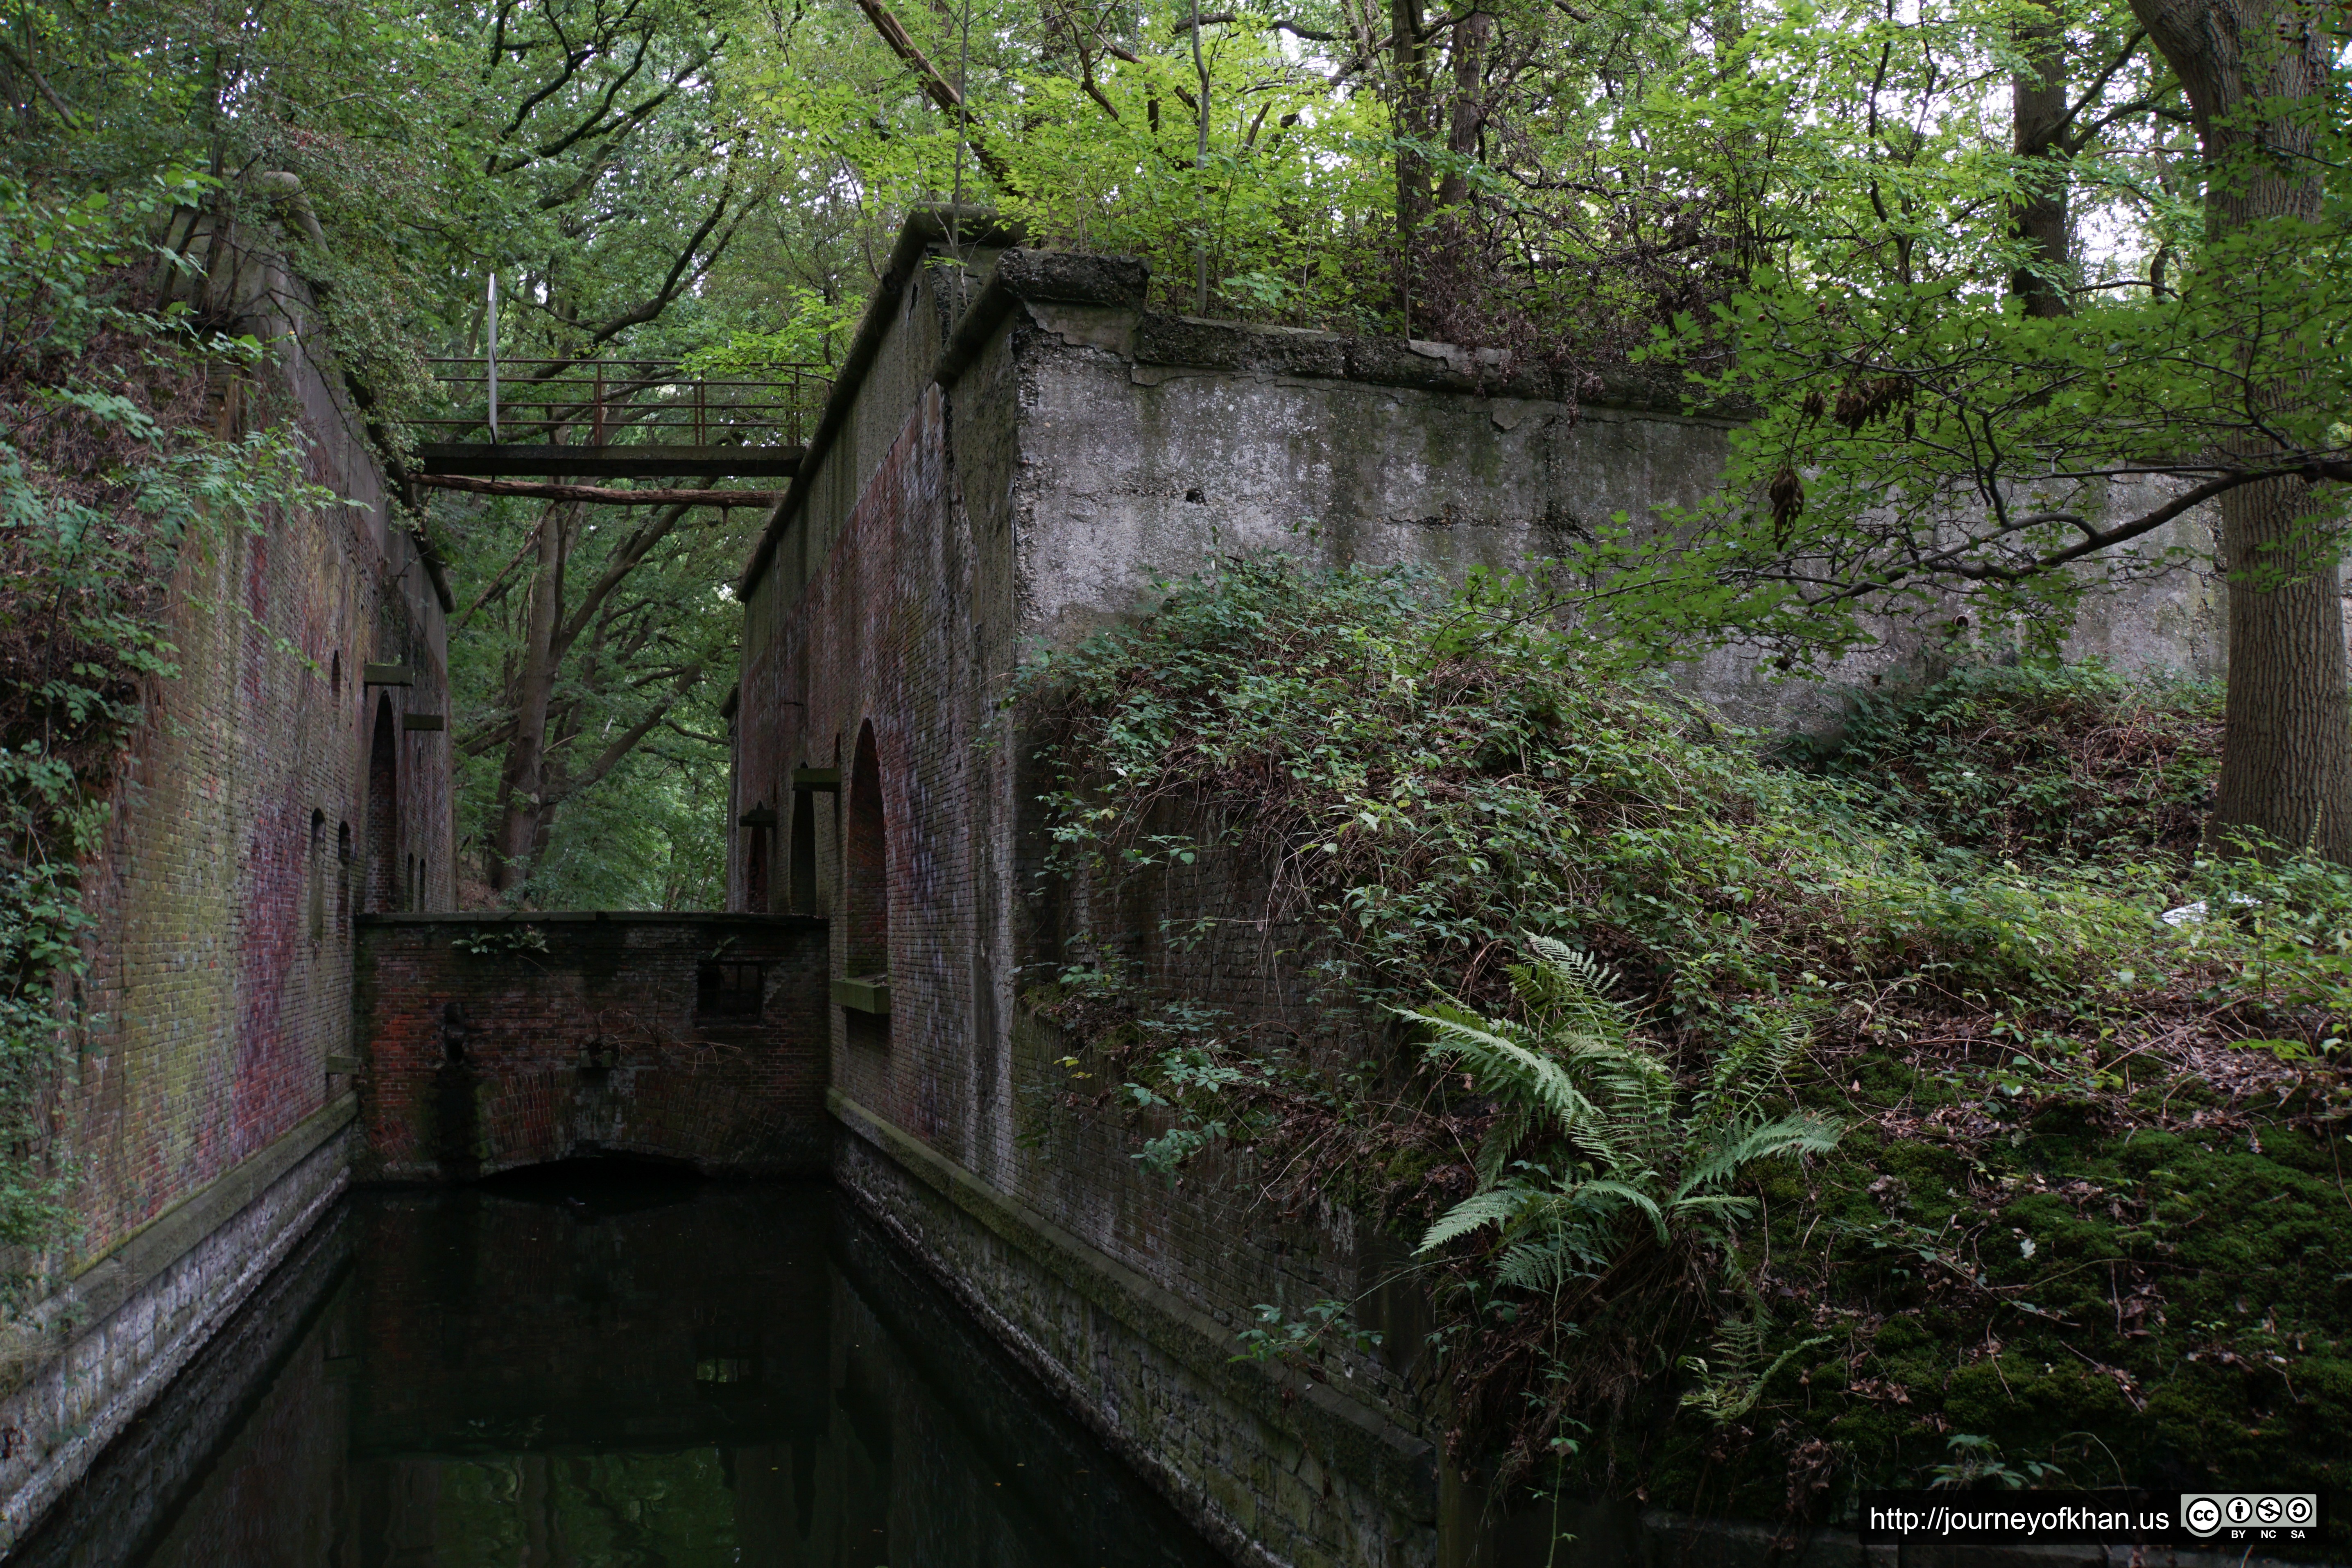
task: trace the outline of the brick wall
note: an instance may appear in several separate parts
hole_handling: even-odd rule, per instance
[[[877,303],[871,367],[836,443],[813,456],[751,591],[736,723],[737,814],[765,807],[788,825],[799,801],[814,807],[814,868],[795,864],[791,844],[737,828],[732,898],[799,882],[835,920],[829,973],[845,978],[887,955],[888,1016],[831,1006],[832,1081],[849,1100],[1198,1311],[1175,1349],[1078,1298],[898,1178],[862,1143],[845,1139],[835,1173],[971,1295],[968,1299],[1185,1511],[1230,1543],[1255,1538],[1276,1561],[1433,1563],[1435,1498],[1400,1501],[1317,1443],[1280,1405],[1238,1406],[1193,1375],[1224,1362],[1256,1304],[1358,1296],[1387,1258],[1353,1215],[1327,1204],[1278,1214],[1240,1170],[1202,1170],[1175,1190],[1134,1163],[1135,1140],[1115,1115],[1045,1114],[1066,1079],[1051,1031],[1020,1019],[1015,980],[1021,964],[1058,965],[1068,911],[1037,891],[1036,731],[998,705],[1015,664],[1041,636],[1065,642],[1101,618],[1072,612],[1092,541],[1055,487],[1118,392],[1107,386],[1089,411],[1050,383],[1099,365],[1020,315],[943,390],[929,371],[952,351],[952,286],[938,269],[910,268],[903,297]],[[1425,1452],[1424,1416],[1385,1363],[1365,1363],[1359,1381],[1396,1452]],[[1177,570],[1211,548],[1212,518],[1176,491],[1152,562]],[[1222,979],[1255,1005],[1270,982],[1262,969],[1240,961]],[[837,792],[793,789],[802,769],[839,770]],[[880,804],[878,833],[858,807],[867,791]]]
[[[350,1051],[352,921],[370,859],[398,866],[401,883],[432,902],[449,899],[453,854],[446,732],[404,728],[408,712],[447,713],[443,608],[412,538],[394,526],[383,482],[331,368],[310,343],[316,324],[305,290],[265,252],[241,251],[233,267],[246,325],[275,348],[274,373],[240,395],[237,424],[295,420],[306,443],[310,479],[357,503],[267,517],[258,531],[222,528],[183,549],[170,598],[177,678],[153,682],[123,762],[102,854],[84,873],[94,929],[85,1000],[92,1022],[58,1110],[79,1181],[74,1202],[80,1230],[71,1274],[320,1108],[331,1093],[327,1058]],[[371,836],[368,759],[380,714],[391,733],[396,799]],[[369,664],[405,666],[412,685],[368,686]]]
[[[13,1258],[45,1290],[0,1330],[0,1540],[47,1503],[240,1300],[310,1218],[316,1187],[342,1183],[340,1141],[330,1173],[255,1198],[255,1215],[236,1215],[260,1165],[282,1174],[288,1144],[342,1091],[331,1061],[351,1051],[352,927],[371,860],[400,868],[386,901],[446,901],[454,867],[447,733],[407,725],[407,715],[446,715],[445,612],[436,570],[397,521],[361,422],[330,359],[308,290],[254,231],[232,234],[214,295],[268,351],[249,378],[225,380],[215,420],[226,436],[289,423],[303,439],[307,477],[341,499],[312,510],[272,509],[250,529],[217,522],[197,528],[180,548],[165,603],[174,673],[151,679],[120,764],[101,844],[82,869],[90,929],[80,1030],[51,1108],[52,1157],[71,1173],[69,1232],[41,1258]],[[382,788],[372,789],[368,760],[379,717],[390,733]],[[403,666],[404,685],[370,685],[368,666]]]
[[[521,1165],[602,1152],[681,1160],[710,1172],[775,1173],[824,1168],[825,923],[811,917],[628,914],[382,915],[360,921],[357,1014],[365,1053],[359,1082],[366,1144],[358,1170],[362,1180],[463,1180]]]
[[[330,1337],[337,1326],[330,1299],[351,1264],[355,1227],[346,1206],[317,1225],[159,1399],[141,1415],[9,1559],[13,1568],[78,1568],[140,1563],[142,1568],[333,1561],[320,1527],[340,1508],[339,1489],[320,1473],[343,1450],[347,1422],[342,1386],[304,1346]],[[256,1549],[251,1532],[259,1524],[297,1554],[290,1558]],[[195,1508],[180,1507],[202,1489],[205,1500]]]

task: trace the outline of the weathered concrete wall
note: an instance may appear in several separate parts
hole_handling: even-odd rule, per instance
[[[1338,562],[1418,562],[1454,574],[1472,563],[1515,570],[1624,510],[1637,517],[1702,499],[1724,462],[1724,422],[1648,410],[1567,404],[1520,383],[1486,394],[1438,348],[1145,317],[1114,309],[1028,301],[1009,321],[1006,347],[1019,366],[1021,474],[1014,495],[1024,626],[1059,647],[1146,601],[1155,582],[1197,571],[1217,553],[1267,548]]]
[[[1127,308],[1024,297],[1006,328],[1018,416],[1019,475],[1012,485],[1023,628],[1058,647],[1149,600],[1155,583],[1189,574],[1220,552],[1269,548],[1330,562],[1423,563],[1454,576],[1472,564],[1512,571],[1559,552],[1622,514],[1641,526],[1700,501],[1718,486],[1733,421],[1675,413],[1671,400],[1632,378],[1574,400],[1546,373],[1481,376],[1477,356],[1449,347],[1154,317]],[[2064,653],[2128,668],[2218,677],[2225,651],[2210,508],[2189,515],[2082,574],[2106,585],[2087,599]],[[1752,649],[1710,651],[1684,671],[1690,689],[1745,723],[1814,726],[1837,714],[1840,687],[1917,679],[1978,647],[2006,651],[2008,632],[1910,618],[1874,623],[1880,640],[1812,679],[1781,680]],[[2152,481],[2115,487],[2117,513],[2156,504]],[[2147,570],[2177,547],[2190,559],[2169,572]],[[973,400],[960,384],[959,413]]]
[[[1222,553],[1265,547],[1322,561],[1518,569],[1623,512],[1639,522],[1702,500],[1723,469],[1729,423],[1690,415],[1640,379],[1578,390],[1447,347],[1151,316],[1132,262],[979,247],[959,271],[936,220],[917,219],[893,260],[803,469],[743,574],[747,632],[737,701],[730,908],[803,909],[835,916],[830,972],[836,984],[887,974],[887,1014],[871,1012],[873,987],[838,984],[830,1018],[831,1075],[847,1121],[837,1174],[964,1292],[974,1308],[1204,1528],[1276,1561],[1467,1562],[1479,1529],[1466,1515],[1445,1527],[1432,1453],[1443,1425],[1419,1391],[1417,1306],[1381,1289],[1394,1249],[1336,1205],[1278,1213],[1246,1164],[1189,1171],[1181,1191],[1144,1173],[1116,1116],[1073,1111],[1062,1044],[1018,1005],[1020,977],[1050,975],[1079,927],[1125,941],[1160,910],[1092,910],[1042,893],[1041,737],[1003,702],[1015,668],[1042,648],[1066,647]],[[1261,1302],[1297,1310],[1326,1296],[1356,1300],[1390,1338],[1384,1358],[1344,1357],[1350,1418],[1382,1442],[1345,1449],[1293,1407],[1178,1372],[1214,1363]],[[2077,643],[2134,664],[2213,669],[2211,582],[2192,573],[2144,585]],[[1297,975],[1264,961],[1280,935],[1238,931],[1183,961],[1182,994],[1314,1032]],[[1820,719],[1835,697],[1761,679],[1752,661],[1729,653],[1697,662],[1690,683],[1754,722]],[[1942,632],[1905,632],[1842,672],[1856,683],[1917,673],[1942,654]],[[1207,865],[1160,893],[1165,909],[1223,908]],[[1129,1296],[1161,1291],[1190,1312],[1181,1333]]]
[[[447,713],[443,600],[434,573],[394,518],[373,458],[327,357],[307,290],[253,235],[236,234],[217,276],[214,302],[270,346],[253,378],[226,384],[216,415],[226,435],[291,419],[306,442],[308,478],[352,503],[263,517],[258,527],[200,529],[181,551],[168,601],[176,676],[152,680],[121,765],[102,849],[83,870],[90,930],[84,1028],[53,1110],[54,1157],[73,1173],[71,1238],[24,1266],[55,1288],[0,1332],[0,1540],[24,1525],[225,1316],[343,1177],[335,1160],[296,1179],[283,1163],[343,1089],[336,1073],[351,1048],[352,913],[367,901],[372,864],[381,904],[447,899],[454,860],[446,731],[406,728],[405,715]],[[369,664],[406,666],[409,685],[369,686]],[[371,783],[370,753],[380,721],[388,746]]]
[[[1359,1294],[1373,1264],[1354,1217],[1335,1210],[1274,1219],[1237,1186],[1191,1184],[1180,1194],[1139,1171],[1117,1125],[1034,1114],[1058,1088],[1045,1033],[1014,1028],[1016,965],[1052,960],[1015,910],[1034,858],[1016,851],[1026,736],[999,732],[995,705],[1021,650],[1037,637],[1068,637],[1128,605],[1092,539],[1118,532],[1055,476],[1087,460],[1069,426],[1208,418],[1174,392],[1108,373],[1099,351],[997,308],[992,333],[956,335],[956,274],[908,266],[906,293],[876,308],[868,377],[797,484],[747,592],[747,638],[738,710],[734,901],[820,909],[835,916],[831,973],[839,982],[887,973],[887,1015],[840,1004],[831,1009],[832,1080],[882,1141],[845,1142],[840,1172],[877,1213],[917,1241],[1023,1354],[1190,1516],[1222,1540],[1274,1562],[1435,1562],[1433,1449],[1400,1378],[1377,1363],[1360,1369],[1387,1409],[1333,1394],[1348,1419],[1311,1418],[1265,1386],[1242,1405],[1228,1392],[1186,1394],[1200,1369],[1222,1366],[1255,1303]],[[1070,1243],[1048,1258],[1027,1255],[1023,1239],[983,1241],[972,1214],[891,1174],[890,1137],[960,1169]],[[1100,493],[1170,512],[1175,521],[1132,526],[1196,564],[1213,546],[1196,479],[1107,475]],[[1056,1273],[1079,1255],[1100,1261],[1093,1279],[1136,1282],[1191,1305],[1180,1333],[1163,1317],[1087,1300]],[[1405,519],[1365,532],[1394,552],[1456,537]],[[1132,280],[1118,271],[1034,279],[1047,292],[1102,295]],[[1504,563],[1527,534],[1496,526],[1478,535],[1486,559]],[[1381,1439],[1335,1456],[1322,1441],[1339,1430],[1378,1430]],[[1270,471],[1254,480],[1268,509],[1297,477]],[[1297,544],[1288,510],[1267,523],[1267,539]],[[958,359],[951,393],[937,389],[939,365]]]
[[[824,1117],[826,926],[817,920],[775,915],[555,914],[378,915],[361,921],[357,1013],[364,1049],[358,1082],[366,1142],[358,1162],[362,1180],[451,1181],[583,1153],[621,1152],[678,1160],[712,1173],[779,1173],[823,1170],[830,1137]]]

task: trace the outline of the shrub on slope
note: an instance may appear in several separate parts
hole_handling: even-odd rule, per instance
[[[1477,577],[1458,592],[1402,569],[1318,571],[1271,555],[1224,562],[1138,619],[1031,670],[1022,698],[1048,721],[1056,895],[1092,910],[1192,863],[1220,860],[1264,881],[1263,918],[1302,933],[1289,961],[1321,1005],[1315,1027],[1270,1029],[1174,993],[1185,936],[1223,911],[1166,908],[1157,944],[1080,921],[1066,964],[1032,986],[1031,1000],[1085,1044],[1066,1097],[1139,1109],[1144,1161],[1174,1173],[1205,1151],[1259,1163],[1296,1188],[1342,1191],[1408,1239],[1517,1161],[1557,1171],[1579,1155],[1537,1122],[1484,1173],[1468,1157],[1509,1112],[1499,1085],[1433,1063],[1394,1010],[1448,995],[1475,1016],[1513,1016],[1508,972],[1539,935],[1612,965],[1637,1037],[1696,1097],[1724,1059],[1801,1033],[1811,1050],[1780,1085],[1781,1102],[1843,1124],[1836,1149],[1758,1166],[1743,1185],[1753,1216],[1618,1279],[1601,1256],[1547,1293],[1509,1279],[1491,1233],[1462,1236],[1430,1273],[1444,1320],[1423,1371],[1442,1379],[1458,1449],[1522,1479],[1569,1479],[1675,1506],[1814,1518],[1837,1511],[1858,1488],[2060,1468],[2075,1484],[2252,1475],[2341,1486],[2352,1434],[2352,1326],[2332,1259],[2352,1247],[2352,1208],[2333,1177],[2352,1093],[2333,1061],[2346,1013],[2352,882],[2338,868],[2141,857],[2178,835],[2127,818],[2014,866],[1950,850],[1892,786],[1786,769],[1664,687],[1629,685],[1508,582]],[[2070,708],[2043,700],[2039,720],[2011,701],[1997,732],[2045,756],[2116,755],[2062,732]],[[2048,809],[1991,801],[1977,848],[2016,842]],[[1339,1337],[1299,1331],[1287,1350],[1345,1358]],[[2200,899],[2214,918],[2168,925],[2160,912]],[[2158,805],[2176,792],[2161,780],[2132,786]]]

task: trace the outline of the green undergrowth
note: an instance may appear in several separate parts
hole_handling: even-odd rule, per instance
[[[2222,693],[2218,684],[2174,679],[2132,679],[2094,661],[2063,668],[2043,664],[1968,666],[1913,694],[1856,693],[1835,744],[1801,748],[1813,768],[1854,784],[1886,816],[1920,822],[1938,846],[1972,851],[1997,860],[2133,857],[2160,850],[2185,857],[2196,849],[2219,766]]]
[[[1839,752],[1797,764],[1557,626],[1524,584],[1476,574],[1460,589],[1403,569],[1318,570],[1271,554],[1230,560],[1074,652],[1040,660],[1022,690],[1057,780],[1048,887],[1074,934],[1062,964],[1031,978],[1028,999],[1074,1042],[1050,1114],[1117,1108],[1132,1117],[1139,1161],[1177,1183],[1242,1170],[1272,1205],[1335,1194],[1391,1228],[1440,1319],[1412,1371],[1443,1408],[1454,1455],[1514,1485],[1786,1521],[1847,1517],[1863,1486],[2352,1482],[2352,1195],[2344,1185],[2352,875],[2313,862],[2198,856],[2188,822],[2211,772],[2210,694],[2085,669],[1964,670],[1914,698],[1864,706]],[[1200,977],[1276,948],[1306,1006],[1263,1018],[1203,1001]],[[1544,1024],[1564,991],[1527,990],[1536,947],[1594,979],[1591,1017],[1622,1016],[1623,1035]],[[1284,1342],[1301,1364],[1343,1365],[1344,1323]],[[1735,1125],[1720,1109],[1735,1081],[1751,1107]]]
[[[1874,1119],[1807,1169],[1784,1162],[1757,1184],[1772,1217],[1742,1247],[1771,1345],[1822,1338],[1771,1375],[1756,1407],[1732,1421],[1664,1425],[1618,1456],[1658,1496],[1691,1508],[1755,1516],[1847,1513],[1856,1486],[2235,1486],[2341,1490],[2352,1458],[2352,1203],[2346,1198],[2342,1122],[2315,1121],[2270,1105],[2233,1110],[2193,1077],[2150,1087],[2189,1114],[2167,1126],[2102,1127],[2063,1097],[1975,1100],[1979,1087],[1913,1077],[1904,1099],[1951,1118],[1942,1137]],[[1884,1064],[1881,1097],[1908,1070]]]

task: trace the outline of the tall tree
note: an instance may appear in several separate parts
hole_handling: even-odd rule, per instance
[[[2310,450],[2289,433],[2315,408],[2341,410],[2343,338],[2336,331],[2279,353],[2265,341],[2264,305],[2277,290],[2301,283],[2300,243],[2322,236],[2328,167],[2340,168],[2343,94],[2332,75],[2326,13],[2308,0],[2132,0],[2134,11],[2179,79],[2191,108],[2206,167],[2208,234],[2230,270],[2210,268],[2190,286],[2242,300],[2231,366],[2243,422],[2221,436],[2217,464],[2240,476],[2284,470],[2227,489],[2221,497],[2222,559],[2230,571],[2227,732],[2214,820],[2288,844],[2311,843],[2332,859],[2352,861],[2352,725],[2347,725],[2340,494],[2317,494],[2315,480],[2352,481],[2352,452]],[[2305,362],[2313,353],[2337,362],[2331,378]]]
[[[2016,224],[2022,252],[2011,289],[2024,300],[2029,315],[2065,314],[2073,305],[2067,290],[2070,232],[2065,130],[2068,119],[2067,41],[2064,22],[2039,6],[2016,28],[2021,59],[2011,83],[2016,153],[2021,164],[2021,195],[2016,205]]]
[[[1757,410],[1735,438],[1734,482],[1668,539],[1617,531],[1589,553],[1603,615],[1664,650],[1701,625],[1778,645],[1786,666],[1895,635],[1907,618],[2053,646],[2099,584],[2178,565],[2195,549],[2179,520],[2214,502],[2230,585],[2230,736],[2212,827],[2352,859],[2342,620],[2336,588],[2341,486],[2352,471],[2340,410],[2352,394],[2352,365],[2336,345],[2352,331],[2352,230],[2325,171],[2342,168],[2343,86],[2311,14],[2281,5],[2137,16],[2163,58],[2149,64],[2128,18],[2094,16],[2084,32],[2115,39],[2071,96],[2051,13],[1950,12],[1832,34],[1788,21],[1751,39],[1749,80],[1694,108],[1778,146],[1759,226],[1776,233],[1741,289],[1685,327],[1672,351],[1687,363],[1734,348],[1713,386]],[[2014,142],[1990,156],[1991,124],[1969,122],[1970,60],[2011,63]],[[2066,203],[2089,189],[2129,245],[2088,259],[2067,255]],[[2184,89],[2201,136],[2203,181],[2168,179],[2167,126]],[[2168,255],[2186,260],[2177,290],[2157,270]],[[1847,172],[1842,188],[1813,177],[1829,167]]]
[[[499,658],[471,657],[460,683],[480,721],[458,740],[463,759],[496,759],[495,782],[476,825],[484,879],[493,894],[522,898],[548,851],[561,808],[612,776],[656,732],[711,740],[677,723],[682,708],[704,680],[724,674],[737,635],[733,605],[711,590],[740,560],[747,530],[704,509],[672,504],[633,526],[612,521],[610,510],[559,501],[539,516],[501,576],[489,582],[467,611],[460,634],[485,637]]]

